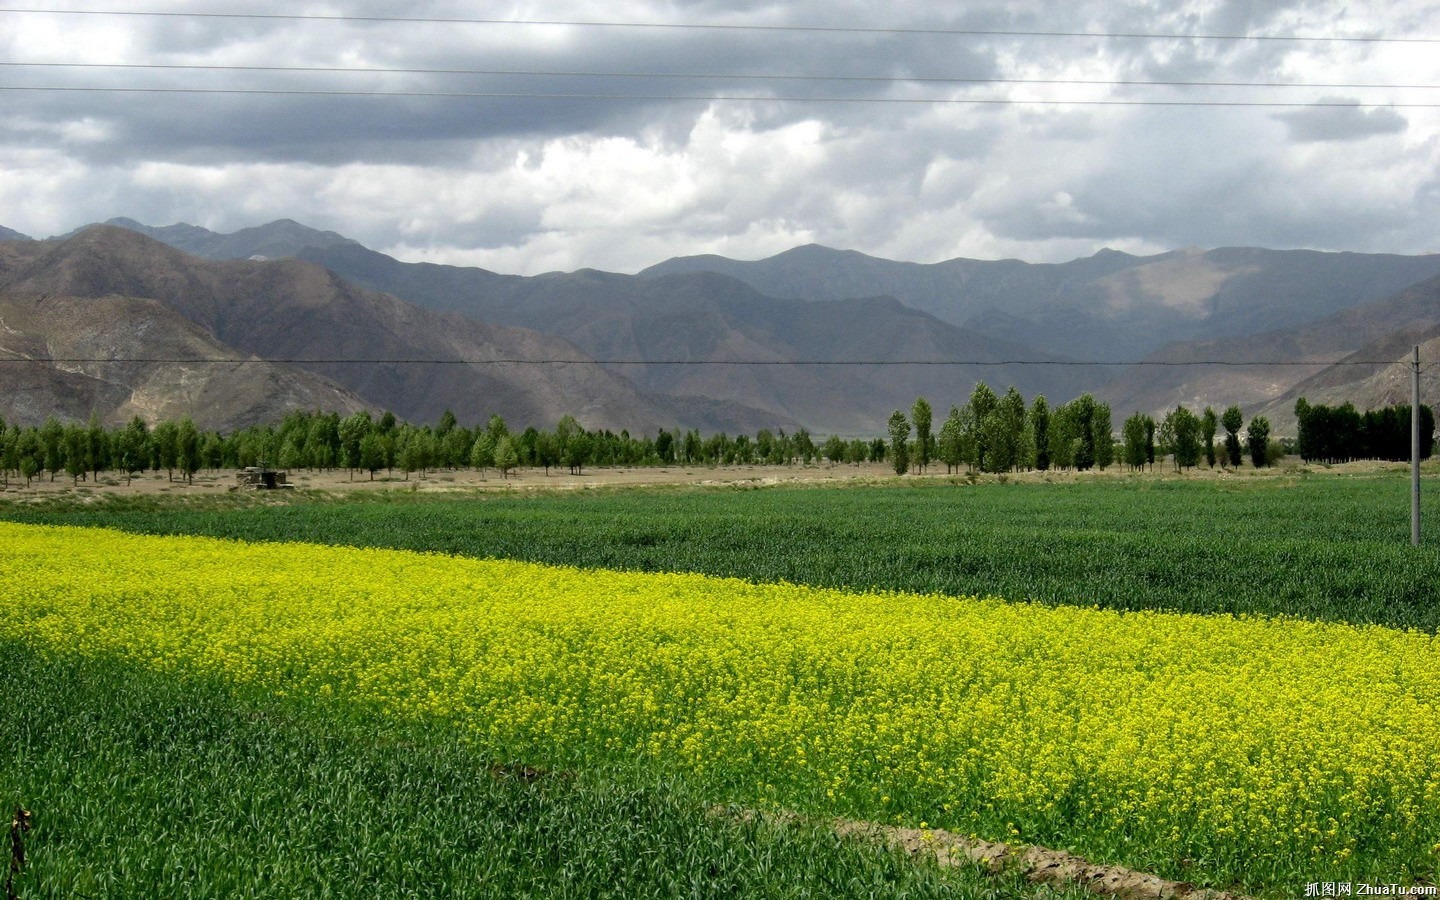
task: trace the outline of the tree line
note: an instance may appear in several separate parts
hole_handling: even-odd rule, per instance
[[[948,474],[961,470],[1001,473],[1019,470],[1077,469],[1106,468],[1115,460],[1110,407],[1088,393],[1052,409],[1043,395],[1036,396],[1029,405],[1013,385],[1001,397],[983,381],[976,384],[966,404],[952,406],[937,435],[933,430],[933,409],[924,397],[918,397],[907,416],[904,410],[895,410],[888,419],[888,457],[897,474],[926,471],[933,460],[946,464]]]
[[[565,415],[551,431],[530,427],[515,433],[499,415],[467,429],[447,410],[435,424],[408,424],[388,412],[376,417],[366,410],[343,417],[337,413],[294,411],[277,423],[242,428],[228,435],[198,428],[192,419],[161,420],[152,427],[138,416],[123,426],[106,429],[93,414],[87,423],[62,423],[53,416],[37,427],[9,426],[0,418],[0,472],[7,487],[10,478],[71,477],[75,482],[113,472],[128,481],[136,473],[166,471],[169,478],[191,481],[198,471],[255,466],[319,470],[343,469],[373,478],[380,470],[423,474],[433,469],[497,469],[504,478],[519,467],[554,468],[562,466],[579,475],[585,466],[807,464],[824,459],[836,464],[884,460],[887,448],[883,439],[845,439],[834,435],[819,444],[807,430],[761,429],[754,435],[702,434],[697,430],[660,430],[654,435],[632,436],[627,430],[585,429],[573,416]]]
[[[1295,412],[1298,423],[1297,450],[1304,460],[1334,463],[1360,459],[1403,461],[1411,459],[1411,409],[1409,405],[1390,406],[1361,413],[1349,402],[1336,407],[1309,404],[1303,397],[1296,401]],[[1435,433],[1435,416],[1431,407],[1422,404],[1420,408],[1420,449],[1422,458],[1427,459],[1431,456]]]
[[[382,470],[424,474],[431,469],[495,469],[505,478],[517,467],[565,468],[577,475],[587,466],[726,465],[890,462],[897,474],[927,471],[933,462],[945,463],[947,473],[1106,468],[1118,460],[1137,470],[1169,457],[1177,471],[1199,465],[1239,467],[1246,455],[1260,468],[1285,455],[1287,446],[1272,437],[1268,421],[1259,415],[1246,422],[1238,405],[1217,414],[1209,406],[1199,415],[1180,405],[1159,420],[1138,412],[1126,419],[1116,441],[1109,405],[1087,393],[1052,408],[1042,394],[1028,403],[1014,386],[1001,395],[980,381],[964,404],[954,405],[936,431],[932,407],[924,396],[888,417],[887,436],[868,439],[831,436],[819,443],[807,430],[762,429],[753,435],[660,429],[654,436],[586,429],[568,414],[551,431],[530,427],[514,433],[498,415],[467,429],[447,410],[435,424],[415,425],[391,414],[292,411],[278,423],[250,426],[227,435],[198,428],[191,418],[158,421],[153,427],[137,416],[124,426],[105,429],[93,413],[87,423],[62,423],[52,416],[38,427],[0,424],[0,479],[23,478],[27,484],[44,474],[81,480],[113,472],[129,481],[136,473],[166,471],[169,478],[190,481],[198,471],[265,465],[286,469],[346,470],[373,478]],[[1349,403],[1333,408],[1299,400],[1295,406],[1300,428],[1296,449],[1305,460],[1335,462],[1364,458],[1409,459],[1409,407],[1392,407],[1360,413]],[[1422,452],[1428,459],[1436,430],[1433,410],[1422,405]]]
[[[1255,468],[1266,467],[1286,455],[1287,449],[1284,443],[1272,437],[1270,423],[1265,416],[1254,416],[1247,424],[1240,406],[1231,405],[1218,415],[1209,405],[1198,415],[1182,405],[1178,405],[1158,422],[1151,416],[1137,412],[1127,418],[1122,427],[1120,449],[1122,460],[1133,470],[1154,466],[1157,458],[1170,458],[1176,471],[1197,467],[1203,459],[1208,467],[1239,468],[1247,454]],[[1222,426],[1226,433],[1223,440],[1217,447],[1216,434]]]

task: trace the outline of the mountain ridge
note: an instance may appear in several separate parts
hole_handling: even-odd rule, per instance
[[[1199,407],[1215,398],[1249,408],[1268,405],[1389,328],[1421,328],[1440,319],[1440,310],[1403,299],[1404,289],[1440,275],[1440,257],[1234,247],[1186,248],[1143,257],[1109,249],[1063,263],[960,259],[910,264],[810,243],[749,263],[714,255],[670,259],[633,276],[590,269],[520,277],[477,268],[401,262],[342,236],[283,219],[225,236],[186,224],[155,228],[118,218],[114,225],[209,254],[217,262],[273,253],[323,266],[341,281],[483,325],[527,330],[563,340],[567,353],[614,363],[604,371],[632,384],[640,405],[690,418],[708,401],[708,423],[738,422],[719,411],[727,403],[819,431],[876,432],[891,408],[906,408],[915,395],[926,395],[938,409],[963,400],[977,379],[1063,400],[1089,389],[1111,402],[1118,414],[1133,408],[1159,415],[1178,402]],[[1201,361],[1236,363],[1269,359],[1285,355],[1288,367],[1193,365]],[[1055,363],[1145,360],[1131,370]],[[805,367],[805,362],[876,362],[877,366]],[[224,330],[222,319],[191,309],[207,327]],[[1052,364],[1025,368],[1001,363],[1027,359]],[[345,289],[330,284],[319,293],[344,297]]]
[[[482,420],[497,412],[518,423],[550,425],[569,412],[589,426],[651,430],[675,425],[673,411],[659,398],[645,396],[621,377],[589,364],[573,345],[535,332],[487,324],[426,309],[346,283],[335,274],[306,261],[203,260],[135,232],[114,226],[93,226],[66,240],[0,244],[0,293],[7,296],[132,297],[156,301],[240,353],[295,361],[292,365],[345,387],[373,407],[390,409],[412,421],[433,421],[447,408],[466,420]],[[769,426],[794,427],[785,417],[764,415]],[[344,360],[417,360],[373,365]],[[544,364],[544,360],[580,360],[568,365]]]

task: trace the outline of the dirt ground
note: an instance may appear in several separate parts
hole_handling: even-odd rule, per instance
[[[587,468],[581,475],[570,475],[567,469],[519,469],[503,479],[497,470],[434,470],[423,475],[379,472],[372,481],[365,472],[296,470],[289,478],[298,490],[340,493],[355,491],[410,491],[414,492],[579,490],[619,486],[680,485],[753,487],[794,484],[895,482],[896,476],[888,463],[854,465],[734,466],[724,467],[690,466]],[[1298,459],[1287,458],[1282,464],[1265,470],[1242,468],[1237,472],[1199,468],[1176,475],[1168,464],[1132,474],[1125,466],[1112,466],[1105,472],[1028,472],[999,475],[946,475],[944,464],[934,465],[923,475],[906,474],[904,480],[972,480],[982,482],[1033,482],[1064,483],[1100,479],[1243,479],[1293,477],[1309,471],[1357,475],[1408,471],[1408,463],[1360,462],[1334,466],[1303,466]],[[102,473],[98,481],[84,480],[75,483],[67,476],[37,478],[28,485],[12,476],[0,492],[0,498],[11,501],[39,500],[62,497],[166,495],[180,497],[224,494],[236,488],[235,471],[197,472],[192,485],[151,471],[129,482],[113,473]],[[1440,473],[1440,460],[1431,460],[1424,465],[1425,473]]]
[[[758,486],[792,483],[834,482],[894,478],[894,472],[885,464],[862,465],[758,466],[705,467],[699,466],[588,468],[580,475],[571,475],[567,469],[519,469],[502,478],[498,470],[433,470],[422,475],[378,472],[372,481],[366,472],[296,470],[288,474],[296,489],[341,493],[379,490],[429,492],[488,490],[493,491],[572,490],[612,486],[681,484]],[[127,482],[113,473],[102,473],[98,482],[85,479],[75,483],[64,474],[51,481],[47,475],[33,480],[29,486],[14,477],[0,495],[10,499],[51,497],[62,495],[113,494],[119,496],[209,494],[224,493],[236,487],[235,470],[197,473],[191,485],[178,478],[170,480],[165,473],[148,472]]]

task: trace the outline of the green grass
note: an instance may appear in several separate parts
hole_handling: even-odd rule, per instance
[[[445,729],[349,718],[328,707],[233,696],[221,685],[184,682],[106,662],[45,659],[14,645],[0,647],[0,760],[0,803],[26,803],[37,815],[21,896],[922,896],[1033,895],[1036,889],[968,874],[946,874],[816,831],[727,822],[706,814],[706,788],[639,772],[586,771],[528,782],[501,777]],[[35,505],[0,505],[0,518],[148,532],[377,546],[605,568],[684,571],[831,586],[981,594],[1082,605],[1297,616],[1435,630],[1440,626],[1440,504],[1426,497],[1427,546],[1409,547],[1408,479],[1396,473],[1352,477],[1328,474],[1226,480],[1129,478],[1051,484],[919,482],[867,486],[736,489],[624,489],[545,494],[362,494],[340,499],[302,492],[282,500],[238,496],[71,499]]]
[[[339,500],[303,496],[281,504],[177,503],[163,499],[0,509],[0,516],[23,521],[99,525],[152,533],[191,533],[249,540],[285,540],[401,548],[592,567],[689,571],[829,586],[972,594],[1116,608],[1287,615],[1435,630],[1440,626],[1440,557],[1432,529],[1429,547],[1409,547],[1408,479],[1398,473],[1353,477],[1326,474],[1222,480],[1103,479],[1064,484],[919,482],[896,486],[771,488],[760,490],[635,489],[544,494],[439,496],[390,493]],[[1426,521],[1435,522],[1440,506],[1426,495]]]
[[[0,800],[9,814],[20,803],[32,812],[34,829],[25,836],[26,865],[15,886],[24,898],[275,897],[1057,897],[1055,892],[969,869],[947,870],[815,826],[770,824],[717,816],[687,784],[642,773],[549,773],[529,779],[513,763],[499,766],[467,749],[455,729],[375,720],[337,707],[235,695],[223,685],[163,676],[110,661],[45,657],[14,641],[0,644]]]

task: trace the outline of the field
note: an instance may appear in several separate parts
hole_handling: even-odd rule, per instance
[[[846,487],[681,488],[452,496],[382,492],[353,497],[134,499],[7,506],[0,574],[9,596],[0,617],[11,725],[2,731],[21,764],[0,775],[0,798],[37,812],[22,896],[107,895],[102,884],[187,878],[194,896],[262,893],[257,873],[275,870],[299,886],[335,881],[339,896],[398,884],[415,894],[534,895],[1022,895],[1044,890],[963,870],[940,871],[818,827],[712,815],[714,805],[891,823],[1059,847],[1181,881],[1288,897],[1314,882],[1433,884],[1440,855],[1440,646],[1440,552],[1409,547],[1405,479],[1393,474],[1296,474],[1259,480],[1101,479],[1052,484],[936,480]],[[234,861],[235,831],[256,836],[254,858]],[[299,792],[317,812],[297,819],[284,799]],[[175,852],[149,851],[157,828],[176,837]],[[80,835],[115,852],[87,856]]]

